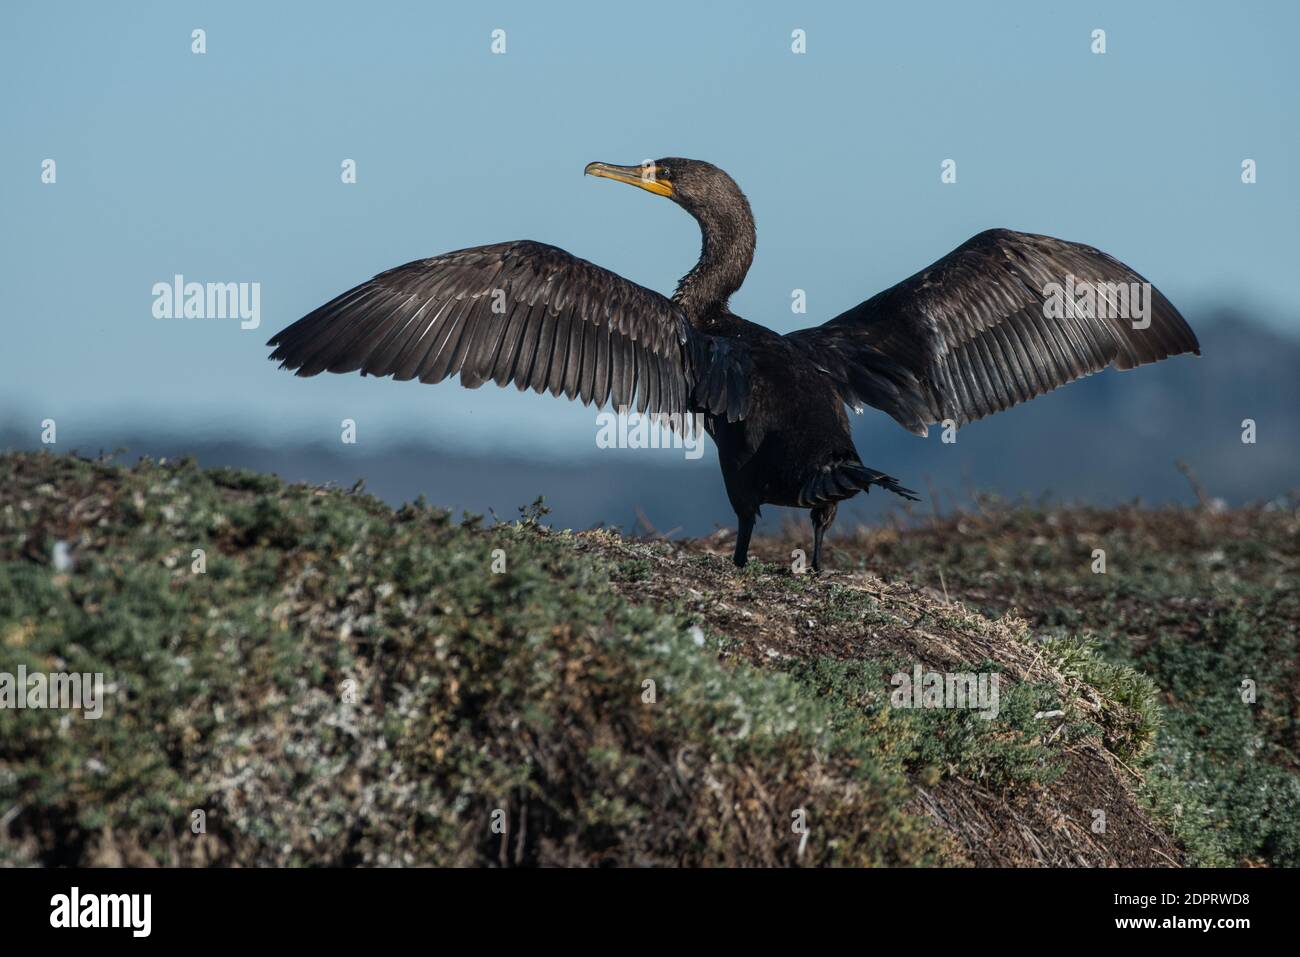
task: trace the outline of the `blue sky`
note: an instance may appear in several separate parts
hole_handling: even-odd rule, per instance
[[[752,200],[760,236],[753,271],[732,308],[782,331],[818,323],[920,268],[982,228],[1003,225],[1096,244],[1136,267],[1193,317],[1201,306],[1238,299],[1273,323],[1300,335],[1294,280],[1300,244],[1300,72],[1292,45],[1300,29],[1300,4],[1096,3],[495,3],[121,3],[6,3],[0,41],[0,201],[6,313],[0,371],[0,421],[23,430],[55,417],[63,443],[90,448],[107,437],[172,429],[209,437],[336,442],[341,418],[356,418],[364,441],[413,436],[472,446],[501,440],[545,455],[593,448],[593,411],[530,393],[330,376],[300,381],[267,362],[263,342],[279,328],[378,270],[450,249],[522,237],[552,242],[666,294],[699,252],[696,225],[670,202],[581,175],[584,164],[680,154],[710,160],[730,171]],[[151,288],[178,273],[197,281],[261,283],[261,328],[244,332],[235,321],[154,321]],[[793,288],[807,290],[808,316],[790,313]],[[940,162],[957,160],[958,183],[940,184]],[[1242,159],[1258,162],[1258,183],[1240,183]],[[340,183],[340,163],[357,160],[358,183]],[[491,54],[491,31],[506,30],[507,54]],[[192,29],[206,30],[207,54],[191,53]],[[790,52],[793,29],[807,31],[807,54]],[[1090,33],[1104,28],[1108,52],[1092,54]],[[41,162],[57,161],[57,183],[41,183]]]

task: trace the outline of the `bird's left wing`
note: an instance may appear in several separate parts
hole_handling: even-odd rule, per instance
[[[1133,270],[1096,248],[1043,236],[996,229],[980,233],[931,266],[818,327],[796,331],[786,337],[832,378],[843,401],[857,407],[867,403],[888,413],[908,429],[924,436],[928,425],[950,419],[961,425],[1013,406],[1110,365],[1124,370],[1182,353],[1200,353],[1196,335],[1169,301]]]
[[[461,384],[474,389],[488,380],[593,403],[654,413],[684,413],[695,410],[714,361],[707,337],[696,334],[675,302],[554,246],[519,240],[457,251],[393,268],[339,296],[278,333],[267,344],[275,347],[271,357],[303,377],[325,372],[350,372],[435,383],[459,372]],[[721,407],[705,410],[728,414],[726,389],[716,394]]]

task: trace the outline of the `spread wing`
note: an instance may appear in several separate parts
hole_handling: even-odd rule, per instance
[[[786,337],[811,357],[833,379],[843,400],[856,407],[867,404],[885,411],[910,430],[924,436],[929,424],[951,419],[960,425],[1008,408],[1111,365],[1124,370],[1183,353],[1199,353],[1199,343],[1185,320],[1163,295],[1129,267],[1093,247],[997,228],[979,234],[925,269],[818,327],[792,332]]]
[[[736,360],[709,337],[695,332],[678,306],[667,298],[556,247],[528,240],[458,250],[391,269],[335,298],[275,335],[267,344],[275,347],[271,357],[301,376],[353,372],[435,384],[456,373],[465,387],[476,388],[488,380],[592,403],[659,413],[709,412],[742,418],[749,393],[707,386],[721,377],[724,386]]]

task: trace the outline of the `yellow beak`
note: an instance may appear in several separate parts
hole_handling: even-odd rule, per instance
[[[674,194],[672,184],[669,180],[656,176],[655,164],[649,163],[636,166],[621,166],[596,162],[586,165],[585,173],[637,186],[657,195],[670,197]]]

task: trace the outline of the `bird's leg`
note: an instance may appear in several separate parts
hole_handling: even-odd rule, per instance
[[[746,564],[749,545],[752,532],[755,522],[755,516],[751,514],[738,514],[738,532],[735,546],[734,561],[737,567],[743,568]]]
[[[811,519],[814,529],[814,548],[812,561],[813,571],[821,572],[821,549],[824,534],[833,522],[837,511],[837,504],[833,502],[828,504],[815,507],[811,511]]]

